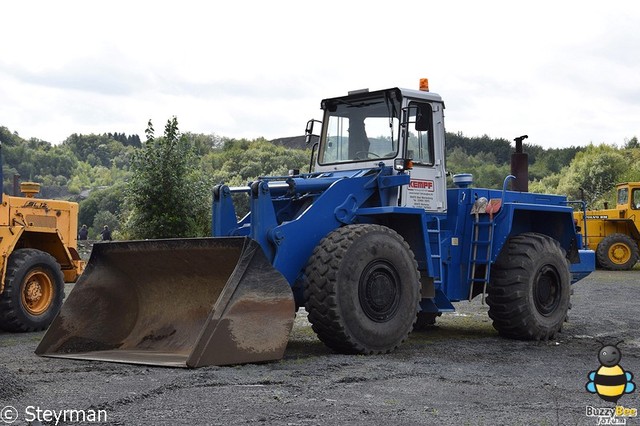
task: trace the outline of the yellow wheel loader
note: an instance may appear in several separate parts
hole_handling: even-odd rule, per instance
[[[78,204],[64,201],[34,198],[39,191],[39,184],[31,182],[23,182],[20,187],[24,197],[0,195],[0,329],[14,332],[37,331],[47,328],[59,311],[64,298],[64,283],[76,281],[85,266],[77,251]]]
[[[611,270],[630,270],[640,258],[640,182],[629,182],[616,185],[616,208],[610,210],[605,204],[605,209],[575,212],[575,218],[579,226],[587,226],[584,233],[587,246],[596,252],[597,265],[601,268]]]

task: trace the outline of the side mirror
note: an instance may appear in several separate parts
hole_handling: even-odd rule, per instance
[[[308,144],[312,141],[313,136],[314,137],[318,138],[319,136],[314,134],[314,125],[317,121],[317,123],[321,123],[321,121],[313,119],[312,119],[307,122],[307,124],[305,130],[305,143]]]

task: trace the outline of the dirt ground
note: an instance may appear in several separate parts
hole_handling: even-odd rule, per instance
[[[103,415],[95,423],[113,425],[226,425],[247,424],[304,425],[387,425],[391,424],[414,425],[596,425],[599,418],[586,416],[586,407],[613,407],[585,389],[588,373],[599,368],[597,339],[613,344],[623,339],[620,366],[636,375],[636,385],[640,380],[640,325],[638,301],[640,294],[640,270],[625,272],[597,272],[575,285],[569,321],[557,339],[549,342],[525,342],[508,340],[498,337],[480,300],[457,303],[458,312],[443,315],[434,329],[413,334],[398,351],[384,356],[348,356],[332,353],[314,335],[304,313],[299,312],[284,360],[265,364],[224,367],[212,367],[190,370],[44,358],[35,355],[34,351],[43,333],[19,334],[0,333],[0,408],[5,415],[5,423],[17,414],[16,424],[56,424],[54,412],[74,410]],[[618,405],[640,409],[638,390],[618,400]],[[92,424],[90,417],[83,423],[72,417],[57,424]],[[640,424],[640,418],[624,418],[627,424]],[[51,410],[47,421],[44,410]]]

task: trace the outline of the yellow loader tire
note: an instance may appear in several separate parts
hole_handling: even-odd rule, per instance
[[[47,328],[60,310],[64,297],[64,277],[59,264],[50,254],[36,249],[20,249],[15,251],[9,256],[4,290],[0,297],[0,329],[13,332],[26,332],[43,330]]]
[[[638,244],[628,235],[618,233],[606,236],[598,245],[596,252],[597,263],[603,268],[610,270],[630,270],[638,262],[639,256]]]

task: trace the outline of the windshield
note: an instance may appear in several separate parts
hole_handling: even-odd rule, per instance
[[[398,101],[391,99],[387,95],[382,97],[351,102],[343,100],[336,100],[327,104],[325,115],[327,126],[324,143],[319,154],[319,164],[327,164],[392,158],[396,156],[398,145],[398,130],[399,122],[397,115],[399,108]]]

